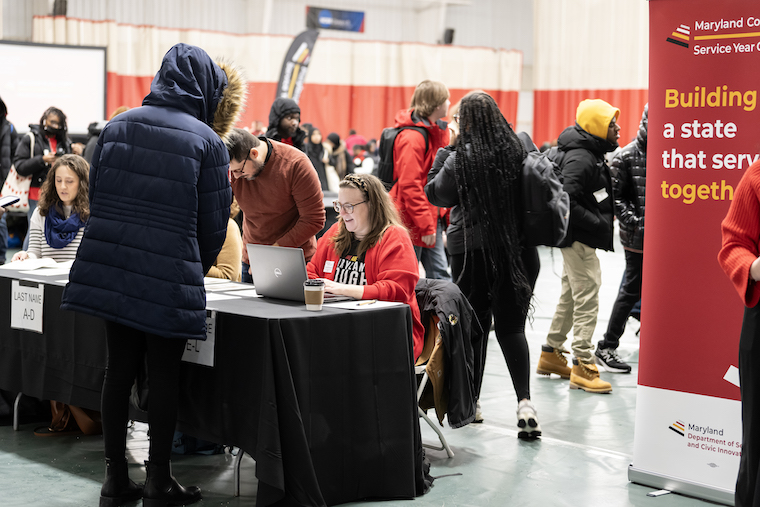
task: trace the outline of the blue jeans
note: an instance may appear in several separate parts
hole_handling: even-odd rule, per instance
[[[442,237],[442,227],[439,220],[436,232],[436,239],[435,246],[430,248],[414,246],[417,258],[422,262],[426,278],[452,281],[451,276],[448,271],[448,263]]]
[[[9,234],[7,226],[6,216],[4,213],[1,219],[0,217],[0,264],[4,264],[6,261],[6,254],[8,245],[8,240]]]
[[[24,251],[28,250],[29,240],[29,230],[33,213],[37,206],[38,201],[30,199],[28,201],[29,205],[28,218],[28,225],[22,248]]]
[[[249,273],[250,265],[244,262],[241,262],[242,265],[241,282],[253,284],[253,282],[252,275]]]

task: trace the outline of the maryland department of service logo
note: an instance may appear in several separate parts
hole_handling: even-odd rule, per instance
[[[677,420],[669,426],[670,427],[668,428],[677,433],[683,437],[684,436],[685,428],[685,423]]]
[[[665,41],[681,46],[685,48],[689,48],[690,34],[690,27],[686,25],[681,24]]]

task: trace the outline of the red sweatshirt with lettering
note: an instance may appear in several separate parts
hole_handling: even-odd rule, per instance
[[[413,322],[413,352],[415,361],[422,351],[424,338],[424,327],[421,322],[420,313],[416,298],[415,288],[419,278],[419,269],[417,260],[409,234],[405,229],[397,226],[391,226],[385,232],[380,241],[366,252],[364,270],[366,283],[362,298],[406,303],[411,307]],[[339,219],[318,241],[316,252],[307,265],[309,278],[322,278],[334,280],[335,269],[340,259],[339,253],[335,251],[331,240],[343,225]]]

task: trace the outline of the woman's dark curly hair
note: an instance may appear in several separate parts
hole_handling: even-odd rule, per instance
[[[455,176],[457,181],[460,201],[465,213],[465,227],[472,229],[477,222],[482,241],[484,261],[492,276],[494,284],[510,283],[514,285],[518,304],[523,312],[527,314],[532,296],[532,291],[521,256],[521,213],[520,174],[525,153],[524,147],[502,114],[493,98],[484,91],[470,92],[462,99],[459,111],[460,134],[456,142],[457,151]]]

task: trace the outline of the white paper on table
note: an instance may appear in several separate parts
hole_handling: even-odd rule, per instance
[[[343,301],[345,302],[325,303],[322,305],[331,308],[337,308],[355,310],[367,310],[397,306],[405,304],[400,302],[377,301],[370,303],[367,301]]]
[[[70,268],[54,268],[46,267],[41,269],[29,270],[22,271],[19,273],[26,274],[32,274],[40,276],[68,276],[70,272]],[[68,282],[68,280],[65,281]]]
[[[227,281],[227,283],[219,284],[212,284],[205,287],[206,292],[215,292],[249,290],[253,287],[251,284],[236,283]]]
[[[234,299],[240,299],[241,297],[237,295],[230,294],[212,293],[206,293],[206,301],[216,301]]]
[[[263,297],[259,295],[258,295],[255,289],[246,289],[244,290],[237,290],[231,293],[232,294],[238,297]]]
[[[59,267],[59,265],[54,259],[48,258],[43,258],[39,259],[31,259],[19,260],[2,265],[0,269],[29,270],[34,270],[45,267]]]
[[[66,269],[70,270],[73,265],[74,261],[73,259],[68,261],[58,262],[55,267],[62,269]]]

